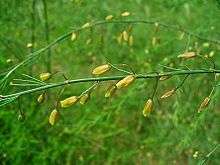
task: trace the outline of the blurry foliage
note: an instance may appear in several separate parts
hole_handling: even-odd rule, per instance
[[[48,117],[53,107],[53,100],[56,96],[55,90],[51,91],[51,100],[41,106],[37,104],[36,99],[39,93],[23,97],[21,107],[25,114],[26,119],[22,123],[16,119],[18,112],[18,107],[16,103],[0,108],[0,164],[117,164],[196,164],[219,143],[220,135],[219,127],[220,123],[219,109],[220,105],[219,101],[220,93],[216,92],[209,107],[201,114],[196,113],[201,100],[209,94],[214,76],[205,75],[203,76],[190,76],[180,91],[172,97],[164,101],[155,103],[153,114],[147,119],[142,116],[142,106],[152,92],[154,80],[140,80],[127,89],[118,92],[115,97],[107,100],[103,97],[108,85],[104,84],[92,94],[92,99],[84,106],[77,105],[62,111],[60,121],[52,128],[48,123]],[[177,68],[179,63],[192,67],[199,68],[207,67],[201,60],[182,62],[175,58],[180,53],[184,52],[188,39],[179,40],[179,33],[164,29],[154,34],[154,26],[138,25],[133,26],[134,45],[132,48],[126,45],[119,45],[116,39],[120,32],[127,28],[127,25],[107,25],[97,27],[91,30],[87,30],[77,35],[77,41],[68,40],[52,49],[52,61],[53,71],[64,71],[68,78],[87,77],[94,66],[105,63],[105,57],[110,58],[112,63],[128,63],[138,72],[143,73],[162,69],[157,64],[172,65]],[[220,27],[219,17],[220,11],[215,0],[188,1],[184,0],[155,0],[151,1],[139,0],[116,1],[110,0],[62,0],[56,1],[48,0],[49,28],[50,26],[52,40],[64,33],[89,21],[103,20],[106,15],[112,14],[119,19],[120,12],[128,11],[133,14],[126,19],[135,19],[157,20],[170,24],[177,24],[203,36],[219,39],[220,35],[219,31]],[[31,12],[31,1],[15,0],[0,0],[0,71],[4,71],[25,58],[28,51],[26,45],[30,42]],[[42,15],[42,1],[37,0],[36,11],[37,22],[36,33],[36,50],[45,45]],[[159,84],[158,97],[166,90],[174,87],[183,77],[175,77]],[[77,95],[88,87],[88,83],[69,86],[62,97]],[[219,68],[219,46],[212,45],[208,48],[202,48],[202,55],[214,50],[215,52],[214,58]],[[34,76],[46,70],[44,58],[41,58],[34,66]],[[210,164],[220,164],[219,149],[209,159]],[[152,38],[156,35],[162,41],[156,46],[151,46]],[[190,46],[193,50],[195,41],[202,47],[202,42],[191,37]],[[18,78],[20,73],[27,73],[27,67],[17,73]],[[60,81],[64,79],[59,74],[55,80]],[[194,159],[193,154],[198,150],[198,157]],[[86,40],[91,38],[91,43],[86,45]],[[7,59],[12,59],[12,63],[6,63]],[[16,90],[11,87],[11,91]]]

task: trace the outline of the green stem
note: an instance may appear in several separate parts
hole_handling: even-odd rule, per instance
[[[9,71],[1,81],[0,84],[3,84],[8,77],[16,70],[20,67],[26,64],[32,59],[36,57],[40,54],[51,48],[57,44],[65,40],[69,37],[70,37],[73,32],[78,32],[82,30],[97,26],[105,24],[149,24],[153,25],[156,23],[160,24],[158,25],[160,26],[167,29],[171,29],[171,30],[184,32],[186,35],[195,37],[196,38],[200,40],[210,42],[217,45],[220,45],[220,41],[218,40],[211,39],[205,38],[197,34],[191,32],[182,28],[179,26],[169,25],[155,21],[139,20],[123,20],[125,21],[118,20],[115,21],[100,21],[93,23],[88,27],[86,28],[80,27],[72,30],[64,34],[53,41],[46,46],[30,54],[29,53],[29,57],[17,65]]]
[[[93,77],[78,79],[71,80],[67,80],[63,82],[54,83],[45,85],[40,87],[35,88],[16,93],[3,96],[0,96],[1,100],[2,99],[13,97],[18,97],[22,95],[33,93],[35,92],[44,90],[57,87],[66,85],[71,84],[87,82],[96,82],[116,80],[119,80],[123,78],[128,75],[121,75],[119,76],[100,77]],[[140,74],[136,74],[136,79],[142,79],[155,78],[163,76],[167,76],[184,75],[203,74],[207,74],[220,73],[220,70],[184,70],[182,71],[175,71],[159,73]]]

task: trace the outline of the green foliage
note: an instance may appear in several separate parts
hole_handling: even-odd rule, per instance
[[[136,81],[131,87],[118,91],[112,99],[105,99],[104,95],[109,83],[104,83],[93,92],[91,99],[85,106],[78,105],[62,110],[59,122],[52,127],[48,123],[48,116],[53,109],[58,89],[50,90],[50,98],[46,103],[39,105],[36,100],[40,93],[23,96],[21,102],[21,108],[25,113],[25,121],[17,120],[19,105],[15,102],[4,107],[0,107],[0,164],[133,164],[196,164],[201,162],[205,157],[219,142],[220,137],[219,124],[220,117],[219,112],[220,103],[219,102],[220,94],[217,89],[212,98],[211,103],[202,113],[198,114],[197,109],[204,98],[209,95],[213,84],[213,75],[194,75],[189,77],[180,90],[173,96],[163,101],[155,101],[153,114],[148,118],[143,118],[142,111],[145,101],[152,95],[155,80],[149,79]],[[77,34],[77,40],[73,42],[69,39],[51,49],[52,57],[52,71],[65,72],[66,76],[71,79],[89,77],[92,68],[106,62],[106,56],[113,63],[127,63],[138,73],[145,73],[163,70],[160,64],[184,68],[185,64],[190,68],[208,68],[202,59],[187,61],[180,61],[177,56],[185,51],[187,44],[194,50],[196,41],[201,49],[201,55],[208,54],[212,51],[216,52],[213,57],[219,69],[219,46],[212,44],[208,47],[202,47],[204,42],[193,37],[189,38],[185,36],[183,40],[179,40],[180,33],[162,28],[156,33],[154,25],[134,25],[132,31],[134,38],[134,45],[131,47],[125,44],[119,45],[116,39],[119,34],[130,26],[120,24],[114,25],[110,24],[82,31]],[[102,20],[108,15],[112,14],[117,20],[127,20],[138,19],[155,20],[173,25],[179,25],[206,38],[219,39],[219,10],[217,1],[211,0],[191,1],[181,0],[163,1],[130,0],[120,1],[106,0],[60,0],[58,1],[47,1],[50,36],[51,41],[63,34],[88,22]],[[27,58],[29,50],[26,46],[31,40],[30,34],[31,30],[31,1],[11,0],[12,1],[2,0],[0,4],[0,73],[4,73],[9,68]],[[36,38],[35,51],[46,45],[44,29],[44,23],[42,1],[36,0]],[[174,88],[184,77],[180,76],[159,83],[158,90],[155,96],[160,97],[165,91]],[[33,76],[37,77],[41,73],[46,71],[46,53],[42,53],[40,60],[33,59]],[[62,97],[63,98],[73,95],[79,95],[92,84],[75,84],[67,87]],[[211,164],[220,164],[219,149],[216,149],[207,162]],[[21,67],[11,78],[22,78],[21,73],[28,73],[28,66]],[[16,88],[10,86],[0,93],[1,94],[18,91]],[[152,46],[152,37],[160,37],[160,44]],[[62,75],[58,73],[52,81],[64,81]],[[120,14],[125,11],[132,13],[128,18],[121,18]],[[198,157],[192,156],[198,150]],[[87,39],[91,39],[91,43],[86,44]],[[7,63],[7,59],[12,59],[12,63]],[[19,90],[27,89],[22,86]]]

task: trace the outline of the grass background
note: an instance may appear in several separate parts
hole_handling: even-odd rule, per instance
[[[52,128],[48,123],[48,116],[53,108],[54,99],[59,89],[50,90],[51,96],[44,105],[38,105],[36,99],[40,92],[21,98],[22,107],[26,116],[26,120],[22,122],[17,120],[18,110],[18,104],[11,104],[0,108],[0,164],[145,164],[197,164],[219,143],[220,135],[219,101],[220,95],[218,89],[214,95],[210,105],[202,114],[197,114],[198,106],[211,90],[213,81],[213,75],[190,76],[182,88],[172,97],[164,101],[155,102],[154,111],[149,118],[143,118],[142,109],[146,100],[152,93],[155,80],[140,80],[127,89],[120,90],[112,99],[105,99],[103,95],[109,83],[104,83],[93,92],[91,100],[84,106],[77,105],[62,111],[60,121]],[[81,32],[78,36],[77,41],[73,42],[69,39],[52,49],[52,71],[63,71],[70,79],[88,77],[93,67],[105,63],[105,56],[113,63],[126,63],[133,67],[135,71],[143,73],[163,70],[158,64],[170,65],[176,67],[187,65],[191,68],[203,68],[207,67],[202,60],[180,61],[175,57],[184,51],[188,42],[193,51],[197,45],[202,48],[200,52],[204,55],[214,51],[214,59],[219,67],[219,51],[220,47],[212,44],[207,48],[202,46],[204,42],[193,38],[184,37],[183,41],[179,39],[180,33],[161,28],[156,34],[155,27],[151,25],[133,25],[132,32],[135,44],[131,47],[125,44],[119,45],[116,39],[120,32],[128,28],[128,25],[105,25]],[[102,20],[111,13],[118,20],[131,20],[135,19],[156,20],[173,25],[179,25],[195,33],[208,38],[220,39],[220,8],[217,0],[172,0],[168,1],[162,0],[127,0],[121,1],[105,0],[61,0],[55,1],[47,0],[48,14],[51,42],[57,37],[75,27],[79,27],[86,22]],[[1,0],[0,5],[0,69],[2,73],[15,64],[25,59],[29,51],[26,45],[30,42],[31,24],[31,1],[15,0]],[[37,0],[36,7],[36,50],[46,45],[45,37],[42,1]],[[157,95],[158,97],[165,91],[175,87],[184,77],[174,77],[159,84]],[[73,95],[78,95],[92,84],[75,84],[68,87],[62,97],[63,98]],[[45,57],[45,52],[41,59],[33,64],[33,76],[37,77],[41,72],[45,72],[46,68]],[[220,153],[218,148],[209,160],[208,164],[220,164]],[[28,73],[27,65],[15,73],[13,77],[20,78],[22,73]],[[155,46],[151,45],[153,36],[160,38],[161,43]],[[132,15],[126,18],[120,18],[120,12],[129,11]],[[9,87],[6,92],[14,92],[22,89]],[[63,77],[59,75],[51,81],[62,81]],[[198,157],[193,159],[193,154],[198,150]],[[7,59],[12,59],[13,63],[6,63]],[[89,39],[93,41],[89,44],[85,43]],[[113,72],[108,75],[118,74]]]

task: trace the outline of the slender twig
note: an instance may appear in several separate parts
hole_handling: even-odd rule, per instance
[[[119,76],[100,77],[93,77],[78,79],[71,80],[67,80],[63,82],[53,83],[45,85],[35,88],[27,90],[26,90],[16,93],[3,96],[0,96],[0,98],[4,99],[4,98],[17,97],[21,96],[22,95],[33,93],[38,91],[47,90],[45,89],[55,88],[60,86],[64,86],[70,84],[88,82],[100,82],[105,81],[118,80],[122,79],[128,75],[121,75]],[[220,73],[220,70],[184,70],[182,71],[177,71],[158,73],[142,74],[136,74],[136,79],[143,79],[154,78],[163,76],[167,76],[184,75],[203,74],[207,74]],[[184,81],[186,79],[185,77]],[[1,102],[1,99],[0,100]]]
[[[187,74],[181,82],[176,86],[175,91],[182,87],[184,83],[190,74]]]
[[[218,144],[211,150],[213,151],[209,152],[201,162],[200,165],[204,165],[208,160],[213,153],[217,150],[220,145],[220,144]]]
[[[157,76],[155,80],[156,80],[153,90],[153,92],[151,98],[154,99],[155,94],[156,94],[159,82],[160,77],[158,76]],[[158,74],[159,75],[159,73],[155,73]]]
[[[187,35],[193,37],[194,37],[200,40],[209,42],[215,44],[220,45],[220,41],[218,40],[211,39],[207,38],[205,38],[195,33],[189,31],[180,27],[181,26],[172,25],[168,25],[157,21],[139,20],[118,20],[114,21],[98,21],[94,23],[91,23],[90,26],[86,27],[80,27],[72,30],[64,34],[57,38],[46,46],[30,54],[29,53],[29,57],[20,63],[18,64],[9,71],[1,81],[0,84],[3,84],[8,77],[16,70],[22,66],[26,64],[32,60],[33,58],[37,57],[42,53],[50,49],[57,44],[65,40],[69,37],[70,37],[73,32],[78,32],[85,29],[106,24],[147,24],[154,25],[156,22],[161,27],[175,31],[179,31],[183,32]]]

